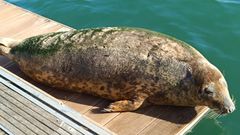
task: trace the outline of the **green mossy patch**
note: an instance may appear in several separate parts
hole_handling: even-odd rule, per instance
[[[42,35],[29,38],[25,40],[17,46],[11,49],[11,53],[14,54],[21,54],[29,56],[37,56],[35,55],[42,56],[47,56],[52,55],[56,52],[61,48],[61,44],[59,43],[60,39],[59,38],[57,43],[51,43],[45,46],[43,46],[42,41],[47,38],[50,37],[52,37],[60,33],[53,33],[49,35]]]
[[[97,33],[103,32],[103,34],[100,39],[95,39],[94,43],[98,43],[98,40],[102,40],[103,37],[104,39],[106,35],[111,34],[116,31],[128,31],[145,32],[147,37],[147,35],[152,36],[158,36],[166,38],[178,43],[181,45],[193,54],[195,54],[196,50],[186,43],[170,36],[157,32],[141,28],[120,27],[116,27],[107,31],[103,30],[107,28],[101,28],[85,29],[73,31],[67,35],[66,39],[64,39],[64,41],[60,38],[61,34],[63,34],[66,32],[58,32],[41,35],[29,38],[25,40],[17,46],[11,49],[10,53],[17,55],[15,54],[17,54],[29,56],[49,56],[54,55],[57,51],[64,50],[68,50],[68,51],[72,50],[77,47],[74,45],[74,41],[71,41],[71,39],[74,35],[78,33],[82,33],[80,36],[84,37],[87,40],[91,41],[93,39],[91,39],[93,35],[97,35]],[[50,39],[55,37],[55,40],[53,39],[53,43],[42,44],[44,43],[42,42],[48,39],[52,40]],[[68,44],[67,42],[63,43],[65,40],[69,40]],[[87,34],[87,33],[89,33],[89,36],[83,36]],[[84,42],[87,43],[86,41]]]

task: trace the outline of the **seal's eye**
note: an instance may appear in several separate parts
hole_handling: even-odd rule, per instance
[[[213,96],[213,92],[214,93],[213,89],[205,88],[204,88],[203,92],[204,90],[204,94],[206,94],[208,96]]]

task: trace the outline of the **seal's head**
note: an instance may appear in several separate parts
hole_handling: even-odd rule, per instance
[[[201,106],[207,106],[212,109],[219,114],[225,114],[233,112],[235,110],[235,106],[229,94],[228,89],[227,83],[222,74],[217,68],[210,63],[203,57],[199,57],[187,63],[189,64],[183,73],[183,77],[177,85],[172,86],[165,85],[164,90],[158,92],[153,96],[150,97],[149,100],[152,103],[162,105],[186,106],[192,106],[192,107],[200,105]]]
[[[228,86],[226,81],[224,77],[220,71],[214,66],[210,63],[205,60],[201,60],[203,61],[200,61],[202,66],[201,65],[198,69],[202,71],[198,73],[199,78],[202,78],[201,83],[201,87],[197,90],[198,100],[202,105],[205,105],[212,109],[219,114],[225,114],[233,112],[235,110],[235,106],[229,94],[228,90]]]

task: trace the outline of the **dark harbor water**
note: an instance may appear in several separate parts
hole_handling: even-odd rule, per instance
[[[230,94],[235,97],[237,110],[232,114],[214,119],[205,118],[188,134],[195,135],[236,135],[240,133],[240,113],[239,109],[240,105],[240,88],[237,87],[240,85],[240,0],[211,0],[205,1],[181,0],[7,0],[10,2],[44,16],[78,29],[91,27],[114,26],[126,26],[141,27],[164,33],[173,36],[190,44],[202,53],[208,60],[219,68],[224,74],[229,86]]]

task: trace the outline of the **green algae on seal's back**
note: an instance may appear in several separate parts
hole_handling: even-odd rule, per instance
[[[108,28],[104,29],[100,28],[91,29],[77,30],[72,31],[67,34],[63,36],[61,36],[64,32],[51,33],[49,34],[32,37],[27,39],[23,42],[11,50],[11,53],[17,53],[17,52],[30,54],[31,55],[38,55],[45,56],[53,54],[60,49],[71,46],[73,43],[75,39],[74,38],[82,37],[81,38],[83,39],[77,39],[80,40],[94,40],[94,42],[96,42],[95,38],[100,38],[105,37],[109,34],[116,33],[123,31],[130,31],[134,32],[135,30],[144,32],[144,36],[160,36],[164,38],[165,37],[179,43],[184,47],[189,48],[190,52],[193,48],[185,43],[170,36],[140,28],[133,28],[121,27],[117,28],[112,27],[114,28]],[[64,40],[68,40],[69,41],[64,41]],[[100,40],[102,39],[98,39],[96,40]]]
[[[228,113],[234,111],[234,106],[229,95],[226,82],[220,71],[208,62],[200,53],[190,46],[183,42],[163,34],[139,28],[112,27],[110,28],[102,28],[79,30],[75,30],[67,32],[60,32],[37,36],[26,39],[16,45],[11,47],[10,53],[2,53],[9,56],[18,63],[23,72],[35,80],[49,85],[55,87],[87,93],[116,101],[109,106],[105,111],[132,111],[138,109],[146,100],[152,104],[167,105],[188,106],[205,105],[210,107],[221,113]]]

